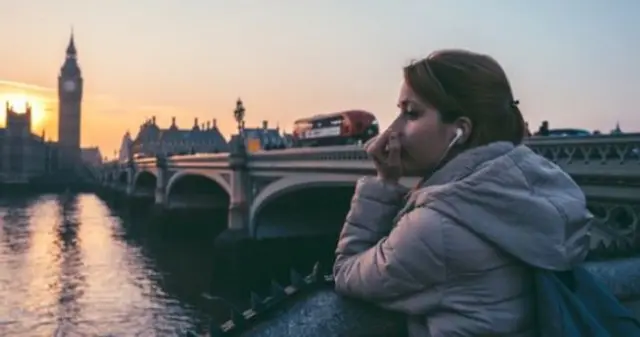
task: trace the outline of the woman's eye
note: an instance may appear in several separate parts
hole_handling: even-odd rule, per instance
[[[417,118],[419,117],[419,113],[417,110],[409,109],[403,109],[402,111],[402,115],[408,118],[413,119]]]

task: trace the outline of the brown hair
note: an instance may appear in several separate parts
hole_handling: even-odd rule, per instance
[[[426,58],[407,66],[404,70],[405,81],[412,90],[421,98],[436,108],[440,113],[441,120],[446,123],[450,123],[463,116],[469,118],[472,123],[472,131],[466,143],[466,147],[474,147],[488,144],[497,141],[508,141],[517,145],[521,143],[525,132],[525,123],[523,117],[513,96],[509,82],[503,69],[492,57],[463,50],[441,50],[433,53]]]

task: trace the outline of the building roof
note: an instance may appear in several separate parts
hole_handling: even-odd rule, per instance
[[[89,162],[94,162],[92,161],[101,162],[102,160],[102,155],[98,147],[91,147],[87,148],[82,148],[81,151],[81,156],[84,161]]]
[[[190,129],[179,129],[174,121],[170,127],[166,129],[162,129],[156,124],[154,120],[149,120],[141,125],[138,134],[133,141],[134,145],[154,142],[167,143],[172,143],[183,142],[199,144],[213,144],[222,149],[226,149],[227,142],[215,124],[209,128],[202,128],[196,125]]]
[[[288,141],[286,135],[281,135],[279,128],[272,129],[268,128],[245,128],[244,131],[245,139],[259,139],[262,147],[266,147],[287,145]],[[233,148],[238,141],[238,135],[233,135],[229,143],[230,147]]]

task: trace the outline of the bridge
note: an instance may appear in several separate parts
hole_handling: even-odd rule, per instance
[[[341,228],[357,178],[375,173],[373,164],[359,145],[316,148],[299,148],[248,153],[244,148],[233,149],[231,153],[205,154],[137,159],[124,163],[107,163],[102,169],[101,182],[104,187],[131,198],[148,200],[163,210],[194,209],[218,209],[228,213],[228,229],[232,231],[244,231],[253,239],[335,233]],[[603,240],[594,243],[608,246],[613,242],[635,240],[635,232],[640,223],[640,133],[632,134],[579,137],[533,137],[525,143],[537,153],[555,162],[573,177],[587,195],[590,209],[601,221],[595,230]],[[401,182],[411,187],[418,179],[405,179]]]

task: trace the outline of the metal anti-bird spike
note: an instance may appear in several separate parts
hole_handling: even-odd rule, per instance
[[[314,266],[310,275],[311,280],[314,284],[315,283],[321,282],[322,278],[323,278],[321,270],[321,266],[320,262],[316,262],[314,265]]]
[[[272,280],[271,285],[271,296],[275,298],[280,298],[284,296],[286,294],[283,287],[280,285],[274,280]]]
[[[209,328],[209,337],[224,337],[229,333],[245,327],[248,319],[252,319],[254,316],[247,318],[241,313],[230,303],[223,299],[218,297],[212,297],[211,299],[220,300],[228,304],[231,310],[231,317],[230,321],[233,323],[231,329],[224,328],[228,323],[222,325],[212,322]],[[284,288],[276,280],[271,280],[271,298],[276,301],[270,303],[277,305],[287,294]],[[320,283],[325,281],[325,279],[330,278],[331,275],[323,275],[321,265],[318,261],[314,266],[312,271],[307,278],[314,282]],[[266,302],[255,293],[251,291],[250,296],[251,308],[258,314],[265,306]],[[308,283],[304,279],[299,273],[292,269],[290,271],[291,285],[300,288]],[[196,333],[188,331],[186,337],[199,337]]]
[[[242,327],[246,322],[245,323],[245,318],[243,314],[235,310],[232,310],[230,314],[231,318],[230,318],[233,323],[234,323],[234,327],[237,328]]]
[[[291,285],[299,289],[306,285],[306,283],[304,279],[296,270],[292,269],[290,271],[290,281]]]
[[[252,309],[257,312],[261,310],[263,308],[264,304],[263,299],[259,297],[256,293],[252,292],[251,291],[250,297],[251,309]]]

